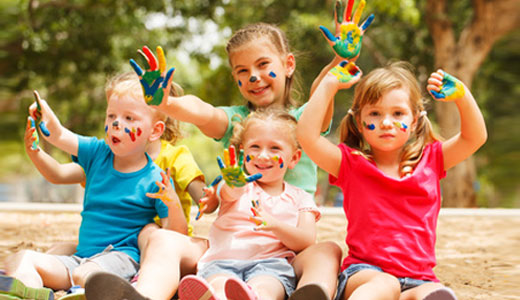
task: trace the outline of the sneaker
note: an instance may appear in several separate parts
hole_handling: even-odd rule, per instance
[[[0,275],[0,294],[7,294],[11,296],[15,296],[23,299],[46,300],[54,300],[54,294],[52,290],[47,288],[35,288],[27,287],[19,280],[13,277],[5,275]]]
[[[198,277],[193,275],[187,275],[180,281],[178,291],[179,299],[184,300],[218,300],[214,295],[211,287],[202,277]]]
[[[327,294],[323,288],[318,284],[309,284],[305,285],[302,287],[297,289],[289,298],[289,300],[330,300]]]
[[[249,285],[243,281],[237,278],[232,277],[226,281],[225,286],[225,291],[226,297],[230,300],[258,300],[258,297]]]
[[[450,288],[444,287],[443,287],[432,292],[422,299],[425,300],[457,300],[455,293]]]
[[[121,277],[111,273],[105,272],[96,272],[88,277],[85,284],[85,291],[86,299],[95,300],[151,300],[143,296],[126,280]]]

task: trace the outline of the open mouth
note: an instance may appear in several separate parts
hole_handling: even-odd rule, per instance
[[[121,140],[116,137],[112,136],[111,141],[113,142],[111,143],[115,145],[121,142]]]
[[[257,95],[261,94],[269,88],[269,84],[268,86],[262,87],[261,87],[254,89],[249,90],[249,92],[255,95]]]
[[[259,165],[255,164],[255,168],[260,171],[268,170],[272,168],[274,166],[270,165]]]

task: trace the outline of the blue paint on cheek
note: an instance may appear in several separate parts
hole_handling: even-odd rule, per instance
[[[272,70],[269,74],[270,77],[275,78],[276,78],[276,75]]]
[[[241,81],[239,79],[238,82],[239,87],[243,86],[242,85]]]
[[[129,129],[125,127],[124,131],[125,129],[125,133],[130,133],[130,130]]]
[[[108,130],[108,125],[106,125],[105,128],[105,132],[109,131]]]
[[[374,124],[370,124],[366,127],[370,130],[374,130],[375,129],[375,125]]]

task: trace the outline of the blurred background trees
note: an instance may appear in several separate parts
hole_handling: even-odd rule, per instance
[[[231,33],[246,24],[260,21],[278,24],[287,34],[297,59],[301,103],[307,101],[310,85],[323,66],[332,59],[332,53],[317,27],[322,24],[333,30],[333,0],[265,0],[110,1],[74,0],[26,1],[4,0],[0,4],[0,75],[0,181],[9,183],[39,176],[25,155],[22,144],[28,106],[33,102],[32,90],[37,89],[53,108],[64,125],[80,134],[102,136],[105,103],[104,84],[107,78],[116,73],[131,70],[127,60],[137,57],[135,50],[146,44],[152,48],[161,44],[166,53],[168,64],[176,67],[174,78],[189,93],[195,94],[216,106],[244,103],[232,79],[224,48]],[[405,60],[413,64],[423,87],[430,73],[440,66],[461,77],[472,90],[485,116],[489,134],[489,140],[468,163],[477,171],[474,175],[462,173],[454,176],[467,183],[463,194],[445,193],[462,186],[452,179],[443,182],[444,204],[455,206],[520,207],[520,138],[517,132],[520,124],[516,114],[520,112],[519,57],[520,37],[517,23],[504,31],[500,23],[511,14],[519,20],[518,1],[484,1],[502,10],[485,10],[496,22],[487,22],[481,48],[471,49],[463,39],[464,32],[476,23],[481,8],[476,6],[480,1],[446,1],[442,10],[437,10],[430,0],[368,0],[363,19],[371,12],[377,16],[364,38],[362,53],[357,63],[365,73],[390,61]],[[184,125],[186,138],[182,142],[192,148],[194,155],[209,179],[218,174],[214,158],[221,148],[217,143],[201,135],[195,127]],[[455,130],[446,120],[454,117],[441,111],[440,105],[430,106],[429,116],[447,138]],[[469,78],[458,72],[453,61],[466,62],[465,57],[478,51],[486,52]],[[351,101],[352,91],[342,91],[337,95],[333,128],[337,128],[340,118],[346,113]],[[330,203],[338,191],[327,184],[326,174],[320,173],[320,196]],[[439,38],[448,36],[460,44],[449,53],[439,49]],[[44,144],[45,149],[64,162],[69,159],[62,153]],[[455,104],[441,104],[450,111]],[[329,137],[337,142],[336,131]],[[433,24],[440,25],[440,31],[435,31]]]

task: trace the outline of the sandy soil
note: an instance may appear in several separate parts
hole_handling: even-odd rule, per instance
[[[520,299],[520,216],[451,216],[445,215],[440,217],[438,228],[437,255],[438,264],[435,271],[440,280],[446,285],[454,289],[460,300],[481,299]],[[0,259],[2,263],[8,255],[22,249],[32,249],[44,251],[55,242],[66,241],[73,241],[77,238],[80,216],[76,213],[36,213],[0,211]],[[319,241],[334,240],[345,249],[344,243],[346,223],[344,216],[337,215],[325,215],[319,223]],[[196,234],[206,236],[213,216],[205,216],[194,225]]]

